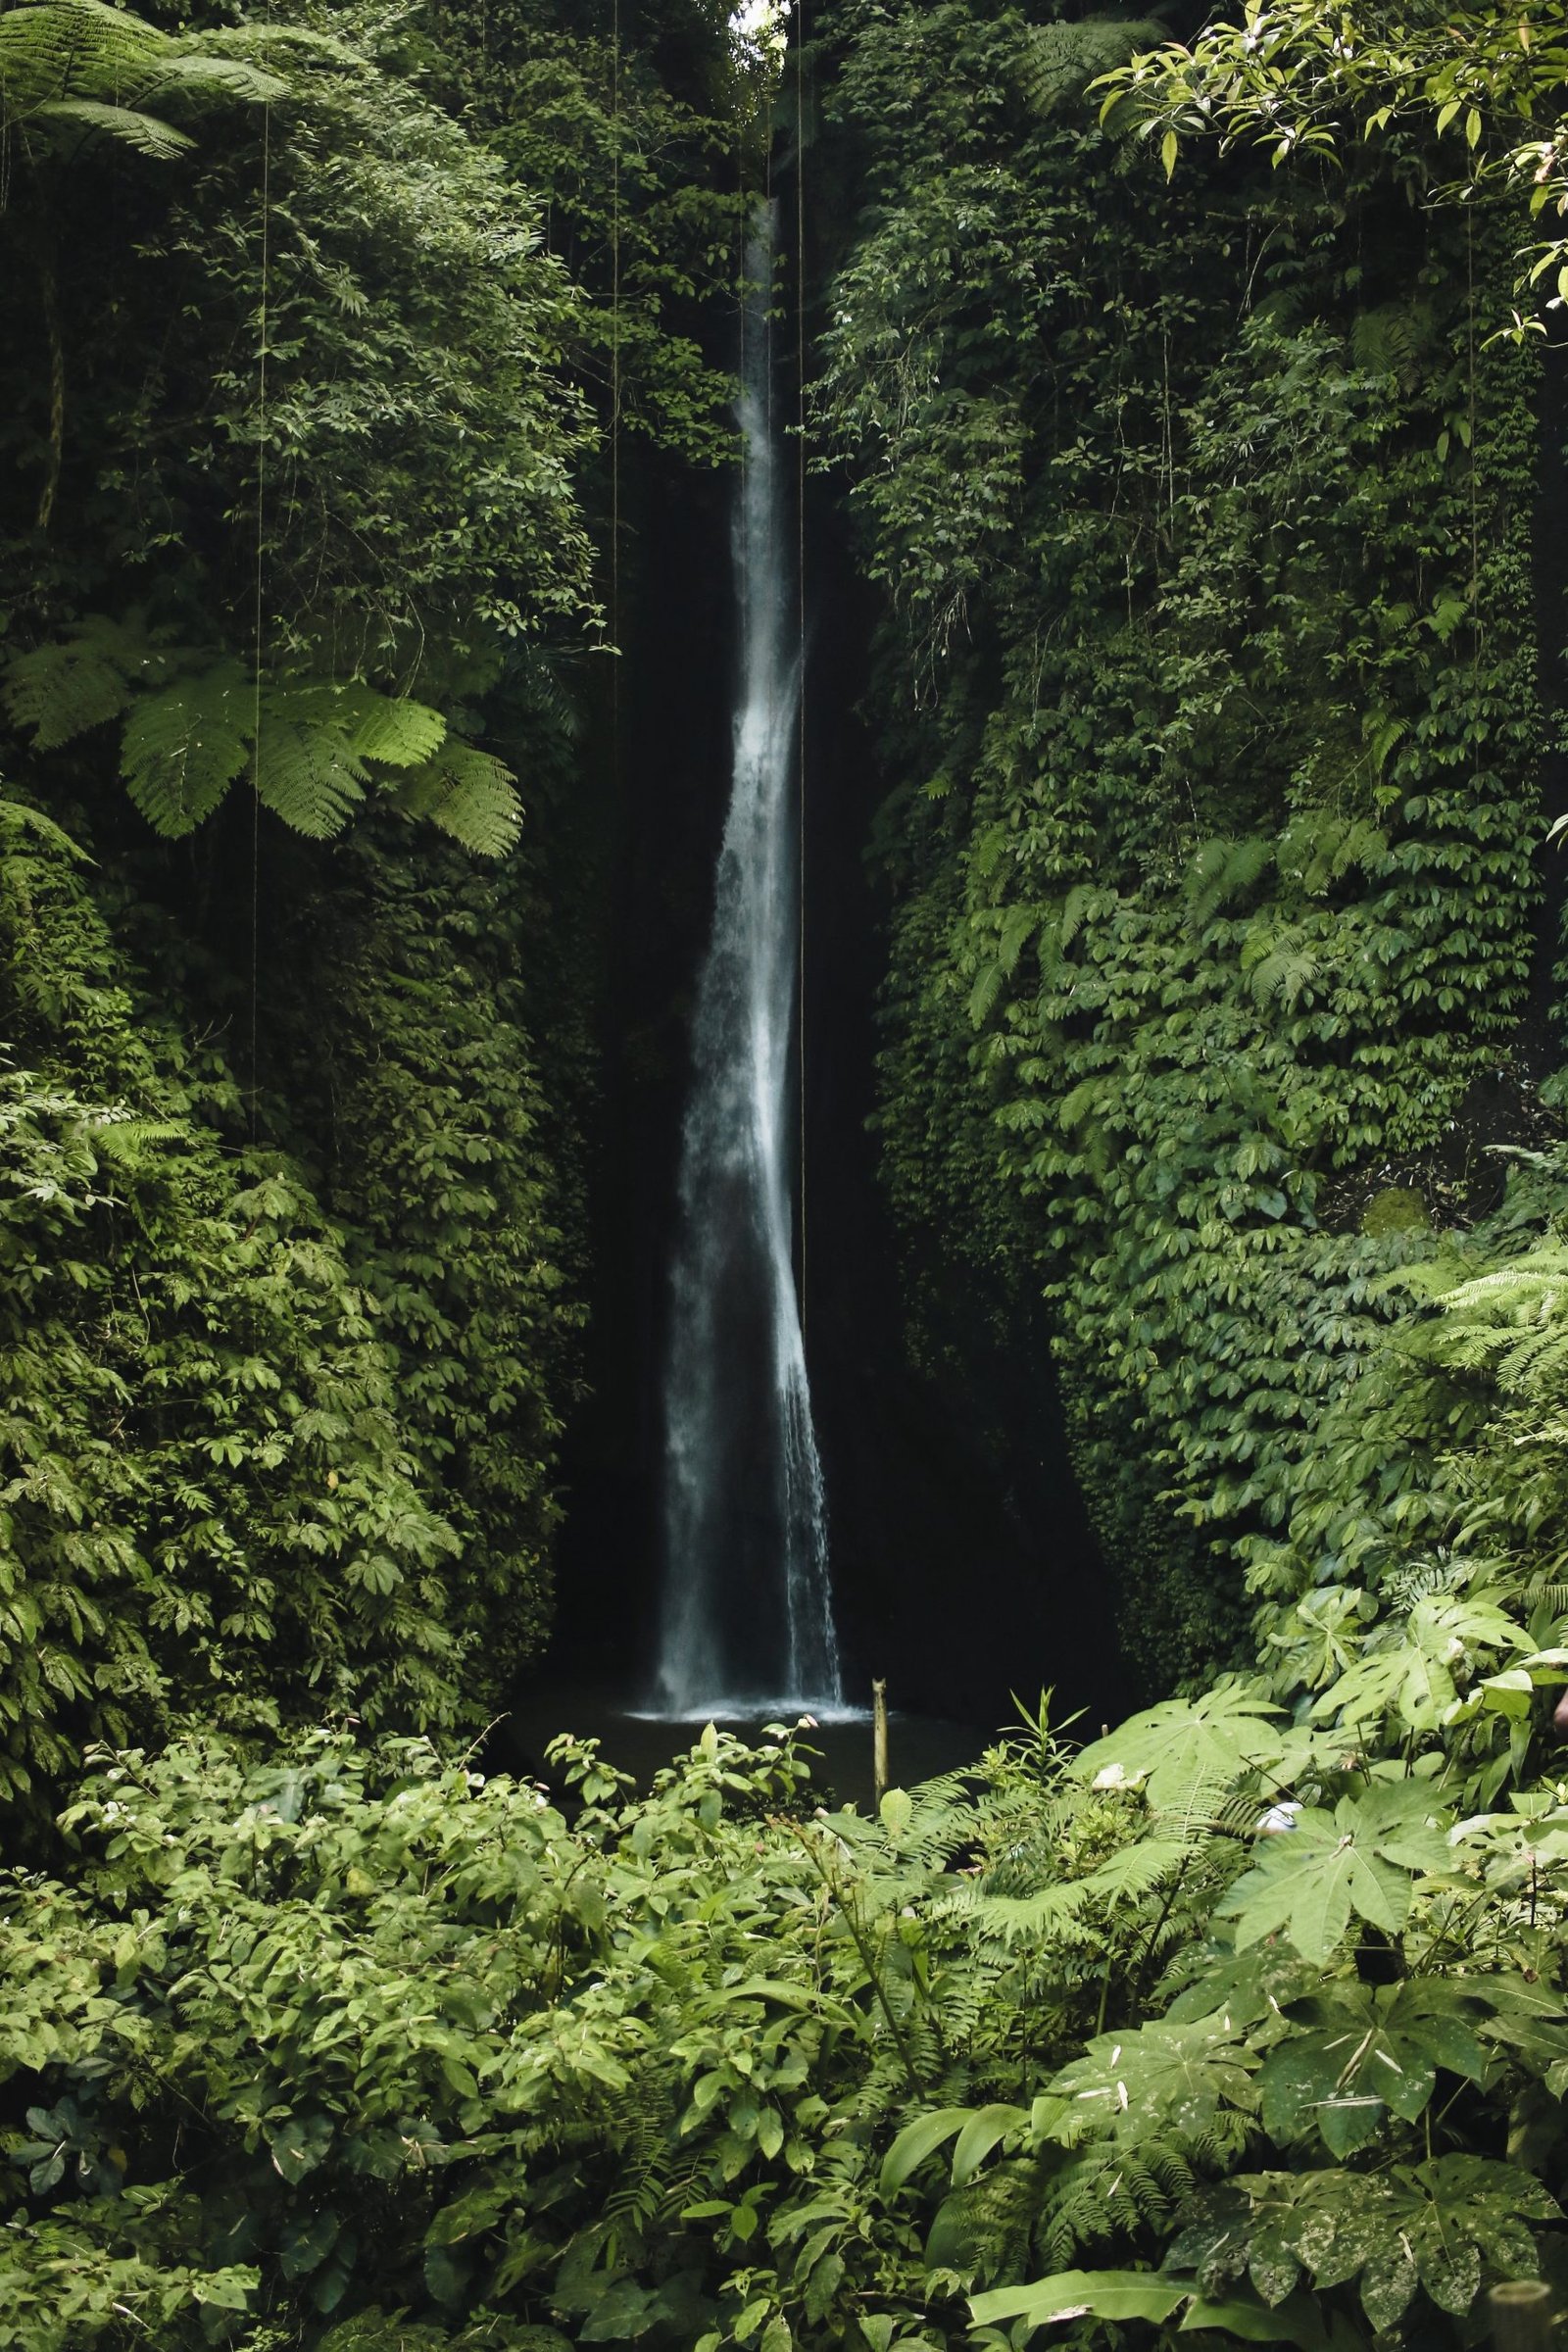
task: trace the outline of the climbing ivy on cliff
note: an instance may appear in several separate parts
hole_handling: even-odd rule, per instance
[[[1128,1637],[1158,1683],[1240,1641],[1236,1544],[1281,1526],[1317,1422],[1392,1311],[1385,1276],[1490,1193],[1484,1147],[1547,1131],[1534,1089],[1550,1048],[1518,1027],[1536,943],[1536,765],[1544,738],[1536,683],[1530,524],[1538,444],[1531,356],[1488,341],[1494,298],[1512,283],[1510,224],[1486,201],[1448,215],[1425,203],[1440,169],[1424,127],[1276,172],[1200,149],[1169,188],[1147,144],[1096,125],[1085,90],[1150,28],[1033,24],[1018,8],[869,9],[839,8],[837,113],[864,147],[866,211],[835,283],[818,395],[821,422],[849,466],[866,565],[888,592],[878,669],[897,758],[888,834],[895,900],[882,1117],[889,1179],[917,1265],[935,1250],[970,1247],[1005,1290],[1038,1285],[1051,1301],[1083,1477],[1128,1596]]]
[[[5,1793],[40,1801],[92,1738],[158,1738],[190,1713],[253,1732],[310,1708],[456,1724],[467,1709],[466,1643],[449,1589],[462,1544],[410,1442],[384,1306],[354,1268],[296,1162],[248,1135],[244,1100],[220,1048],[196,1041],[154,1000],[87,889],[82,853],[26,804],[8,801],[1,920],[10,1056],[4,1068],[6,1308],[0,1348]]]
[[[0,491],[0,754],[9,801],[0,1017],[8,1111],[4,1471],[8,1788],[38,1831],[59,1781],[94,1738],[157,1741],[190,1719],[256,1734],[309,1710],[430,1730],[485,1721],[549,1627],[559,1443],[577,1390],[593,996],[583,894],[597,868],[573,813],[609,686],[610,447],[625,438],[709,463],[728,455],[727,385],[702,352],[705,309],[727,286],[735,139],[757,134],[725,11],[670,5],[591,41],[549,0],[474,22],[461,9],[226,10],[47,0],[0,12],[0,370],[9,463]]]

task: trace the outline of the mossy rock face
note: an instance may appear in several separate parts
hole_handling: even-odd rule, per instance
[[[1381,1239],[1401,1233],[1430,1231],[1431,1222],[1420,1192],[1404,1187],[1388,1187],[1377,1193],[1367,1204],[1361,1219],[1361,1233],[1368,1238]]]

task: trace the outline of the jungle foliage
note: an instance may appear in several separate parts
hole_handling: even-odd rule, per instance
[[[1505,338],[1525,209],[1485,176],[1454,203],[1435,110],[1395,113],[1367,139],[1352,109],[1334,157],[1187,137],[1169,185],[1153,151],[1169,114],[1124,94],[1099,123],[1100,83],[1144,92],[1147,23],[1037,24],[1010,5],[834,11],[840,65],[834,106],[862,148],[869,210],[833,284],[818,407],[850,467],[864,563],[887,589],[878,694],[895,787],[880,840],[895,913],[880,1124],[913,1275],[957,1247],[1004,1300],[1034,1288],[1051,1301],[1079,1461],[1150,1689],[1251,1650],[1238,1563],[1284,1530],[1324,1414],[1401,1303],[1400,1272],[1497,1199],[1496,1146],[1537,1148],[1558,1132],[1542,1088],[1558,1052],[1528,984],[1543,969],[1538,766],[1549,741],[1535,625],[1542,352]],[[1269,20],[1259,121],[1290,44]]]
[[[1088,1488],[1152,1681],[1191,1687],[1080,1747],[1041,1708],[966,1772],[855,1812],[810,1782],[808,1725],[747,1749],[714,1730],[640,1793],[588,1743],[561,1742],[549,1788],[480,1771],[476,1713],[544,1627],[557,1430],[573,1386],[584,1053],[568,811],[585,653],[605,642],[606,423],[711,458],[723,432],[695,317],[720,280],[735,145],[759,127],[721,8],[664,0],[586,38],[568,7],[127,12],[55,0],[0,10],[0,358],[16,469],[0,517],[7,711],[0,913],[9,1057],[0,1067],[0,1753],[19,1861],[0,1881],[0,2322],[20,2352],[548,2352],[623,2341],[657,2352],[997,2352],[1190,2337],[1331,2352],[1472,2352],[1492,2279],[1564,2273],[1568,1788],[1552,1718],[1568,1677],[1568,1152],[1560,1139],[1538,776],[1557,734],[1558,577],[1535,513],[1551,339],[1512,333],[1521,152],[1554,203],[1556,67],[1501,18],[1353,18],[1294,7],[1155,61],[1158,21],[1045,18],[1003,0],[835,0],[816,56],[861,210],[846,216],[816,395],[886,606],[875,689],[893,789],[877,839],[894,905],[881,1125],[917,1304],[938,1238],[999,1300],[1045,1294]]]
[[[0,2311],[24,2352],[127,2343],[148,2328],[163,2346],[507,2347],[525,2352],[618,2341],[700,2348],[1020,2346],[1054,2321],[1086,2344],[1128,2323],[1297,2347],[1468,2344],[1480,2288],[1559,2253],[1568,2030],[1562,2002],[1564,1787],[1530,1772],[1530,1686],[1568,1680],[1568,1649],[1539,1652],[1502,1607],[1472,1592],[1444,1603],[1452,1724],[1399,1755],[1343,1690],[1294,1722],[1255,1680],[1164,1704],[1075,1754],[1054,1738],[1046,1712],[963,1776],[887,1794],[877,1819],[815,1805],[798,1737],[779,1727],[755,1753],[711,1730],[642,1797],[587,1744],[555,1753],[571,1804],[440,1759],[427,1743],[319,1733],[261,1764],[211,1734],[151,1756],[104,1750],[65,1822],[80,1853],[74,1881],[18,1880],[0,1918],[9,1985],[4,2056],[24,2109],[8,2141],[18,2205],[0,2259]]]
[[[577,1389],[592,982],[581,949],[593,864],[572,808],[608,676],[610,428],[708,464],[728,454],[725,387],[699,346],[737,213],[730,169],[757,112],[724,10],[682,0],[643,12],[619,49],[576,41],[572,11],[535,0],[502,11],[190,7],[45,0],[0,9],[0,743],[5,1331],[1,1360],[6,1786],[40,1836],[61,1782],[92,1740],[158,1741],[190,1717],[246,1732],[338,1709],[404,1731],[481,1724],[549,1625],[557,1444]]]

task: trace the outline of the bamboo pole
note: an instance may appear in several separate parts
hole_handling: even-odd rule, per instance
[[[874,1804],[878,1809],[890,1785],[887,1688],[885,1680],[874,1680],[872,1686],[873,1707],[873,1787]]]
[[[1520,2279],[1502,2282],[1491,2288],[1488,2299],[1493,2337],[1496,2352],[1549,2352],[1552,2336],[1551,2289],[1544,2280]]]

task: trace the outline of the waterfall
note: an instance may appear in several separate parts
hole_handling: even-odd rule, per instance
[[[733,522],[733,559],[741,647],[730,805],[717,861],[711,934],[700,981],[693,1030],[694,1076],[683,1128],[665,1391],[665,1582],[658,1649],[658,1704],[676,1717],[748,1712],[765,1703],[836,1710],[842,1695],[830,1593],[826,1516],[792,1260],[793,1056],[799,954],[796,742],[803,678],[794,634],[783,481],[771,415],[771,290],[776,229],[772,205],[760,205],[749,244],[742,313],[741,469]]]

